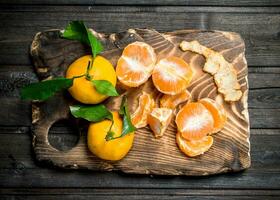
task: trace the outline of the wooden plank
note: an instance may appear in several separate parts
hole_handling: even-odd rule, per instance
[[[240,8],[238,7],[202,7],[177,6],[173,7],[163,6],[156,7],[116,6],[80,6],[76,7],[72,6],[2,6],[0,9],[0,17],[1,21],[0,32],[2,36],[0,43],[2,47],[0,50],[0,64],[31,64],[28,54],[29,46],[34,35],[37,32],[51,28],[64,28],[69,21],[76,19],[84,20],[89,26],[100,32],[116,32],[123,31],[129,28],[138,27],[147,27],[154,28],[162,32],[180,29],[211,29],[231,31],[240,33],[245,41],[248,64],[252,66],[277,66],[280,62],[280,39],[278,36],[280,25],[280,7],[265,7],[267,8],[257,7]]]
[[[164,5],[156,6],[136,6],[138,5],[122,6],[94,5],[95,6],[74,5],[76,6],[69,5],[65,5],[61,6],[53,5],[42,6],[34,4],[35,5],[26,5],[18,4],[16,5],[5,5],[1,6],[1,10],[6,11],[13,11],[20,12],[18,11],[31,12],[37,11],[44,12],[48,12],[52,13],[63,12],[69,13],[70,12],[76,12],[82,9],[83,10],[98,12],[118,13],[129,12],[151,12],[155,11],[158,13],[164,13],[168,12],[175,13],[185,12],[198,13],[196,12],[205,13],[222,13],[226,12],[235,13],[239,12],[240,13],[279,13],[279,6],[264,7],[266,6],[259,7],[253,6],[247,7],[225,6],[221,7],[213,6],[168,6]],[[74,9],[70,11],[69,8]]]
[[[280,116],[280,109],[255,109],[251,108],[253,109],[249,109],[250,123],[250,127],[253,128],[280,128],[279,122]]]
[[[0,176],[1,180],[0,185],[2,187],[89,187],[101,188],[105,187],[132,188],[179,188],[192,189],[196,188],[205,189],[213,188],[217,189],[222,188],[235,188],[252,189],[256,188],[269,189],[280,189],[280,148],[279,144],[280,134],[280,129],[251,129],[251,146],[252,164],[251,168],[242,173],[238,173],[200,178],[188,177],[145,176],[128,175],[121,173],[110,173],[75,170],[61,170],[49,168],[49,163],[39,163],[35,162],[31,146],[31,139],[30,135],[24,131],[20,133],[12,132],[1,130],[0,151]],[[52,137],[58,137],[57,143],[65,141],[58,138],[60,133],[66,136],[66,132],[58,128],[55,134],[51,133]]]
[[[263,88],[261,89],[251,89],[249,93],[248,100],[249,98],[249,108],[262,109],[280,108],[280,88]]]
[[[182,6],[192,6],[196,5],[203,6],[279,6],[280,2],[277,0],[260,0],[262,1],[254,0],[248,0],[244,1],[240,0],[222,0],[224,1],[214,0],[210,1],[204,0],[132,0],[134,1],[128,0],[105,0],[107,1],[101,0],[93,0],[95,1],[89,0],[26,0],[2,0],[0,4],[11,4],[42,5],[47,5],[51,4],[58,5],[136,5],[155,6],[162,5],[175,6],[179,5]]]
[[[40,196],[47,195],[58,195],[56,196],[73,195],[89,196],[93,195],[100,196],[109,197],[113,195],[118,196],[122,196],[125,194],[130,197],[136,195],[134,196],[146,195],[165,196],[172,195],[180,197],[189,196],[223,196],[233,196],[237,197],[242,196],[280,196],[280,190],[257,190],[251,189],[253,190],[247,189],[238,191],[230,189],[219,189],[215,190],[207,189],[157,189],[159,188],[154,189],[144,188],[146,189],[121,188],[123,189],[107,188],[49,188],[1,188],[0,193],[3,195],[36,195]]]
[[[271,190],[242,190],[238,191],[234,190],[206,190],[174,189],[75,189],[53,189],[49,188],[31,189],[0,189],[0,195],[2,192],[2,199],[15,199],[18,195],[25,199],[34,199],[38,200],[45,199],[54,199],[54,200],[63,198],[64,199],[107,199],[183,199],[187,198],[198,199],[277,199],[279,196],[279,191]]]
[[[163,177],[154,177],[130,175],[118,174],[114,172],[102,173],[83,171],[73,171],[53,169],[39,168],[35,169],[14,170],[10,169],[1,169],[0,172],[1,183],[0,184],[1,188],[6,187],[76,187],[99,188],[115,188],[113,187],[122,188],[173,188],[171,189],[179,188],[192,189],[196,188],[207,189],[231,188],[236,189],[253,189],[257,188],[262,189],[279,189],[280,176],[279,172],[262,170],[263,171],[252,171],[250,169],[243,173],[237,173],[217,176],[205,177],[189,177],[189,178],[169,176]],[[41,165],[43,167],[47,166]]]
[[[0,98],[0,100],[2,107],[0,114],[0,125],[9,126],[11,126],[16,125],[14,126],[23,125],[27,125],[27,126],[31,125],[31,106],[30,102],[19,100],[21,99],[15,98]]]
[[[237,196],[239,197],[231,196],[204,196],[198,195],[194,197],[195,196],[187,195],[177,196],[173,195],[169,196],[145,195],[146,194],[140,195],[131,195],[127,196],[113,195],[109,196],[105,195],[106,196],[100,195],[96,196],[95,194],[83,196],[69,194],[71,195],[66,195],[62,198],[61,196],[53,195],[44,195],[40,196],[34,195],[22,195],[21,197],[25,199],[32,200],[47,200],[51,199],[56,200],[61,200],[61,198],[67,200],[74,200],[72,199],[79,200],[93,199],[100,200],[108,199],[125,200],[132,200],[141,199],[150,200],[148,199],[155,200],[177,200],[189,198],[196,200],[208,200],[213,199],[222,200],[226,199],[227,200],[257,200],[255,199],[277,200],[280,198],[276,196],[260,196],[256,197],[250,196]],[[4,195],[2,196],[3,200],[13,200],[16,198],[13,196]]]

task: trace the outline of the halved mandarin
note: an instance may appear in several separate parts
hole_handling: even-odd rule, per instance
[[[171,121],[172,115],[172,110],[167,108],[154,108],[148,117],[148,123],[156,138],[162,137],[164,133]]]
[[[208,98],[204,98],[200,100],[199,99],[199,103],[203,104],[210,112],[212,114],[214,121],[214,127],[211,133],[210,134],[216,133],[220,131],[224,126],[227,120],[227,115],[225,110],[223,106],[212,99]]]
[[[151,95],[143,91],[140,97],[139,98],[139,103],[137,108],[133,114],[131,116],[131,120],[133,124],[136,128],[141,128],[147,126],[148,115],[151,113],[155,105],[155,103]]]
[[[153,48],[149,45],[143,42],[134,42],[125,47],[122,53],[122,56],[119,58],[116,69],[116,74],[118,78],[119,81],[123,84],[130,87],[136,87],[146,82],[151,75],[155,65],[156,61],[156,55]]]
[[[161,97],[160,102],[160,107],[164,107],[172,109],[176,108],[178,105],[190,99],[191,98],[191,94],[188,90],[184,90],[184,91],[178,94],[174,95],[168,95],[166,94]]]
[[[181,108],[178,113],[175,120],[178,130],[181,134],[184,139],[191,140],[198,140],[202,138],[212,131],[213,129],[214,124],[214,120],[211,113],[208,110],[203,104],[196,102],[194,103],[188,103]]]
[[[152,79],[155,86],[159,91],[165,94],[172,95],[178,94],[184,91],[187,87],[191,81],[193,74],[191,67],[181,58],[173,56],[171,57],[165,58],[160,60],[156,65],[153,71],[152,75]]]
[[[213,137],[211,136],[206,136],[198,140],[190,140],[192,141],[187,140],[182,137],[181,133],[178,132],[176,135],[176,141],[179,148],[183,153],[190,157],[194,157],[202,154],[209,150],[213,143]]]

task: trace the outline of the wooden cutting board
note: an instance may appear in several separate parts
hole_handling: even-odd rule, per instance
[[[137,130],[133,147],[125,158],[117,162],[104,161],[91,154],[87,148],[86,139],[86,128],[82,120],[75,120],[75,124],[80,127],[80,136],[78,144],[69,151],[60,151],[52,147],[48,140],[48,131],[55,122],[62,119],[72,119],[69,113],[69,104],[73,104],[73,100],[67,93],[60,93],[46,102],[32,103],[33,135],[33,145],[37,160],[50,162],[54,165],[63,168],[85,169],[110,171],[115,170],[120,170],[126,173],[171,175],[205,175],[221,173],[232,171],[238,171],[248,168],[250,164],[249,119],[247,107],[248,86],[247,73],[247,65],[244,55],[245,48],[244,43],[239,35],[231,32],[188,30],[175,31],[161,34],[154,30],[146,29],[131,29],[127,31],[115,34],[104,34],[96,33],[106,48],[102,55],[111,61],[114,66],[122,52],[123,48],[130,43],[136,41],[143,41],[151,45],[155,50],[159,59],[168,56],[173,55],[181,57],[190,64],[195,73],[194,77],[188,89],[192,95],[192,102],[208,96],[223,103],[228,115],[228,120],[223,130],[214,135],[214,144],[207,153],[194,158],[189,158],[180,152],[175,142],[176,125],[174,119],[161,139],[155,139],[151,131],[148,127]],[[31,54],[37,74],[40,80],[58,76],[64,76],[66,68],[77,58],[90,53],[90,49],[75,41],[66,40],[59,37],[59,30],[50,30],[37,33],[31,46]],[[183,52],[178,47],[182,40],[191,41],[196,40],[208,47],[223,54],[226,60],[234,65],[238,73],[238,79],[243,95],[240,101],[232,103],[226,103],[218,93],[212,76],[202,71],[205,61],[204,56],[191,52]],[[159,95],[149,80],[147,83],[135,90],[127,92],[130,110],[134,110],[138,104],[137,98],[142,90]],[[106,103],[111,110],[119,107],[121,97],[109,99]]]

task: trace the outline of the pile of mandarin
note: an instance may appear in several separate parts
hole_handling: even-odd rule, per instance
[[[196,102],[191,102],[191,94],[187,89],[193,77],[193,72],[191,66],[181,58],[173,56],[168,57],[158,60],[154,49],[149,45],[143,42],[134,42],[126,47],[117,63],[116,74],[119,81],[126,87],[137,87],[145,83],[151,77],[155,88],[162,94],[158,108],[152,95],[144,92],[140,95],[138,107],[132,115],[132,122],[136,128],[142,128],[149,125],[156,138],[162,137],[175,114],[175,121],[177,126],[176,141],[180,150],[188,156],[191,157],[197,156],[207,151],[213,145],[213,138],[211,135],[220,131],[225,125],[227,118],[226,112],[222,105],[210,98],[205,98],[201,99]],[[179,111],[174,112],[179,105],[183,105]]]

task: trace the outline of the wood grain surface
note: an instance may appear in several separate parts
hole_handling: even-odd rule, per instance
[[[279,199],[280,179],[280,122],[280,91],[280,39],[279,35],[280,19],[280,1],[260,0],[233,1],[229,0],[221,1],[165,0],[161,1],[155,0],[148,1],[114,0],[99,1],[85,0],[59,0],[55,1],[29,0],[25,1],[3,0],[0,7],[0,101],[2,105],[0,115],[0,193],[1,199],[13,200],[18,199],[118,199],[239,199]],[[37,81],[29,54],[29,48],[35,33],[46,29],[57,28],[63,29],[70,20],[83,19],[88,25],[96,30],[110,33],[125,30],[131,27],[152,27],[162,32],[183,29],[199,29],[226,30],[240,33],[246,44],[246,56],[248,63],[248,76],[250,88],[248,102],[250,117],[250,148],[252,164],[249,169],[239,173],[230,173],[213,176],[201,177],[132,175],[116,172],[96,172],[85,170],[62,170],[50,167],[48,163],[36,162],[31,143],[31,106],[29,102],[19,100],[19,89],[31,82]],[[54,125],[49,133],[49,139],[53,145],[72,147],[72,131],[67,124],[60,123]]]
[[[155,49],[158,59],[173,55],[181,57],[190,64],[195,73],[193,80],[188,88],[192,95],[192,101],[207,97],[220,101],[224,106],[228,115],[228,120],[223,130],[214,136],[214,144],[208,152],[195,158],[188,158],[180,152],[175,143],[176,126],[173,119],[162,139],[154,139],[151,131],[148,127],[137,130],[133,148],[125,158],[117,162],[110,162],[99,159],[88,151],[86,143],[86,129],[81,129],[78,144],[71,150],[62,152],[52,147],[48,140],[48,131],[53,124],[60,120],[69,118],[69,105],[74,101],[65,94],[59,94],[46,102],[33,104],[32,109],[34,128],[33,144],[36,156],[39,161],[47,161],[64,168],[85,168],[95,170],[120,170],[127,173],[171,175],[206,175],[246,169],[250,166],[249,119],[247,107],[248,84],[247,79],[247,65],[244,55],[245,48],[244,43],[238,34],[215,31],[207,31],[185,30],[161,34],[154,30],[146,29],[131,29],[127,31],[112,35],[98,34],[105,47],[105,51],[101,54],[110,60],[114,67],[123,49],[128,44],[135,41],[143,41],[149,44]],[[88,53],[88,49],[77,42],[59,38],[59,31],[46,31],[36,35],[31,47],[31,53],[39,79],[60,76],[64,76],[66,68],[77,58]],[[225,103],[222,96],[218,94],[212,76],[202,71],[205,60],[203,56],[190,52],[182,52],[178,47],[182,40],[192,41],[197,40],[202,44],[222,54],[227,61],[233,63],[238,73],[238,80],[241,85],[243,96],[240,101],[232,103]],[[132,112],[137,108],[137,99],[142,90],[153,94],[158,98],[160,94],[149,81],[139,88],[127,91],[129,107]],[[121,97],[107,99],[107,106],[112,110],[118,109],[121,101]]]
[[[279,6],[280,2],[277,0],[265,0],[261,1],[257,0],[223,0],[222,2],[218,0],[214,0],[210,1],[206,0],[133,0],[135,1],[127,0],[106,0],[108,1],[100,0],[93,0],[95,1],[89,0],[1,0],[0,4],[20,4],[35,5],[33,4],[42,5],[50,5],[48,4],[57,5],[90,5],[94,6],[99,5],[144,5],[149,6],[158,5],[179,6],[177,5],[184,6],[196,5],[203,6],[244,6],[248,5],[253,6]]]

